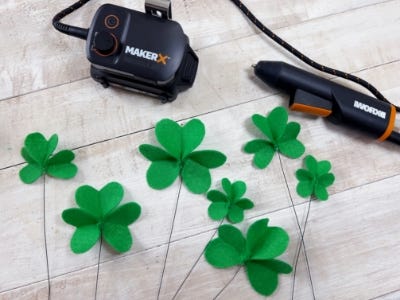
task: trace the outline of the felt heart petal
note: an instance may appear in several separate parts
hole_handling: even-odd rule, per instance
[[[88,185],[86,185],[79,187],[76,191],[75,196],[76,202],[80,208],[81,208],[88,212],[97,218],[100,218],[102,215],[102,211],[100,203],[100,193],[94,188]]]
[[[205,127],[203,123],[199,120],[197,119],[192,119],[182,127],[182,132],[183,148],[182,157],[184,158],[200,145],[205,135]]]
[[[300,131],[301,127],[299,123],[295,122],[291,122],[287,124],[284,132],[282,136],[279,140],[279,142],[283,142],[296,139]]]
[[[211,203],[208,209],[208,213],[210,218],[213,220],[220,220],[226,217],[226,216],[228,212],[228,204],[224,202],[213,202],[215,203]]]
[[[72,251],[77,254],[86,252],[94,246],[98,240],[100,236],[100,231],[97,225],[90,225],[86,226],[78,227],[72,237],[70,244]]]
[[[262,295],[266,296],[270,296],[276,289],[278,285],[278,274],[274,271],[269,268],[269,266],[264,264],[263,261],[250,261],[246,263],[246,269],[249,281],[250,281],[251,285],[256,291]]]
[[[179,170],[179,165],[177,161],[157,161],[153,162],[148,170],[146,175],[149,186],[153,188],[158,190],[166,188],[173,184],[179,174],[180,168]]]
[[[313,182],[311,181],[301,181],[303,182],[299,182],[296,188],[296,190],[299,196],[303,197],[307,197],[311,195],[313,192],[313,187],[314,189]]]
[[[298,169],[296,172],[296,178],[300,181],[308,181],[313,180],[313,175],[307,170],[302,169]]]
[[[62,214],[62,219],[68,224],[72,225],[76,227],[80,227],[89,225],[93,225],[97,223],[97,222],[96,218],[87,212],[79,208],[72,208],[70,209],[64,210]]]
[[[267,227],[263,234],[256,240],[248,238],[248,242],[252,244],[252,248],[251,257],[252,260],[264,260],[271,259],[280,255],[285,251],[288,246],[289,241],[289,237],[285,230],[279,227]]]
[[[244,255],[245,255],[246,249],[246,241],[242,234],[240,230],[235,227],[231,225],[223,225],[218,228],[218,232],[219,238],[220,238],[226,243],[230,245],[236,249],[239,254]]]
[[[327,200],[329,196],[325,186],[319,185],[321,184],[316,184],[314,188],[314,194],[318,199],[323,201]]]
[[[226,195],[221,192],[217,190],[212,190],[207,193],[207,199],[208,199],[213,202],[222,202],[227,203],[228,201]]]
[[[225,163],[226,161],[226,156],[222,153],[217,151],[211,150],[204,150],[200,151],[197,151],[193,152],[187,156],[187,158],[198,163],[199,164],[205,167],[210,169],[219,167]]]
[[[104,240],[116,251],[122,253],[127,251],[131,248],[133,240],[130,232],[127,226],[112,223],[104,222],[103,232]]]
[[[305,152],[305,148],[303,144],[300,141],[296,140],[290,140],[283,142],[279,142],[278,146],[281,153],[286,156],[293,159],[301,157],[304,153]]]
[[[209,242],[206,247],[205,252],[205,257],[208,262],[213,266],[217,268],[226,268],[234,266],[238,264],[242,263],[242,258],[240,253],[233,246],[228,244],[221,239],[217,238]]]
[[[242,209],[234,204],[230,206],[228,214],[228,217],[227,217],[230,222],[234,224],[239,223],[244,220],[244,214],[243,209]]]
[[[25,147],[30,157],[36,162],[40,165],[43,165],[44,162],[47,157],[48,146],[48,142],[42,134],[38,132],[34,133],[32,133],[27,136],[25,140]]]
[[[73,152],[69,150],[62,150],[51,157],[48,161],[48,165],[52,165],[70,163],[75,157],[75,156]]]
[[[325,174],[329,172],[331,168],[331,163],[328,161],[324,160],[317,163],[317,176]]]
[[[256,127],[266,136],[270,139],[270,141],[274,142],[274,139],[272,131],[270,127],[270,125],[267,118],[261,115],[257,114],[256,114],[252,116],[252,120]]]
[[[64,179],[69,179],[74,177],[77,173],[78,169],[76,165],[71,163],[67,163],[63,164],[49,165],[46,171],[46,173],[50,176],[57,178]]]
[[[243,198],[238,201],[234,204],[244,210],[246,210],[250,209],[254,207],[254,205],[252,201],[246,198]]]
[[[36,164],[38,163],[29,155],[29,154],[26,148],[24,146],[21,150],[21,155],[27,163]]]
[[[272,145],[269,144],[268,147],[265,148],[256,153],[255,154],[253,160],[254,165],[260,169],[264,169],[265,168],[269,165],[273,158],[275,153],[275,150]]]
[[[333,184],[333,183],[335,179],[334,175],[331,173],[327,173],[329,174],[324,174],[318,177],[318,184],[323,185],[321,186],[327,187]]]
[[[20,170],[19,175],[20,178],[24,183],[29,184],[35,182],[44,172],[40,166],[39,166],[35,163],[31,163],[27,165],[22,169]]]
[[[103,217],[104,216],[116,207],[117,207],[123,198],[124,192],[122,185],[116,182],[111,182],[106,185],[99,191],[100,197],[100,204]]]
[[[47,158],[49,158],[55,150],[58,144],[58,136],[57,134],[53,134],[50,138],[48,142],[47,153]]]
[[[279,106],[272,110],[268,116],[268,122],[269,126],[272,136],[272,141],[278,141],[280,138],[284,133],[286,126],[287,126],[288,116],[287,110],[283,107]]]
[[[127,226],[131,224],[137,220],[140,215],[141,211],[141,207],[138,204],[134,202],[130,202],[120,206],[106,217],[105,222],[117,224]]]
[[[182,139],[181,126],[174,121],[169,119],[163,119],[156,124],[155,131],[156,136],[158,141],[168,152],[170,154],[177,159],[181,159]]]
[[[164,150],[158,147],[151,145],[148,144],[144,144],[139,146],[139,150],[141,154],[149,160],[151,161],[170,160],[174,160],[174,158]]]
[[[211,185],[211,175],[209,169],[205,167],[190,159],[185,162],[182,172],[182,178],[184,183],[190,191],[196,194],[199,194],[207,192]]]
[[[246,186],[245,182],[241,181],[237,181],[232,184],[232,198],[235,200],[239,199],[245,194],[246,190]]]
[[[228,178],[223,178],[221,182],[223,189],[228,196],[229,197],[231,197],[232,193],[232,185]]]
[[[292,272],[292,267],[288,264],[282,261],[274,259],[270,259],[272,260],[267,260],[262,262],[263,265],[269,267],[269,268],[277,273],[288,274]]]
[[[247,236],[248,244],[247,243],[248,248],[248,252],[250,253],[254,252],[256,248],[258,245],[258,240],[264,239],[263,238],[266,232],[269,220],[270,219],[264,218],[266,219],[261,219],[253,223],[249,228],[247,232]]]
[[[305,164],[309,171],[313,172],[311,173],[316,173],[316,172],[318,168],[318,163],[314,157],[310,155],[307,155],[305,158]]]
[[[244,150],[247,153],[251,154],[256,153],[267,147],[271,147],[272,146],[271,143],[265,140],[258,139],[249,142],[245,145]]]

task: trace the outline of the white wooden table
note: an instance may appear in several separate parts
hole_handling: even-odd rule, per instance
[[[296,211],[303,225],[308,201],[296,195],[294,173],[303,161],[283,158],[282,168],[276,156],[268,169],[258,170],[251,165],[252,156],[242,153],[242,145],[253,137],[249,120],[253,113],[265,114],[278,105],[287,105],[287,97],[261,83],[252,75],[251,64],[261,60],[281,60],[309,69],[259,33],[228,0],[173,0],[173,17],[181,23],[200,59],[198,74],[193,88],[181,94],[175,102],[162,105],[155,99],[115,89],[104,89],[89,77],[89,64],[85,57],[84,42],[58,33],[52,27],[50,18],[72,1],[40,0],[3,0],[0,4],[0,219],[0,299],[48,299],[48,275],[51,285],[51,299],[94,299],[97,292],[97,299],[201,299],[256,299],[262,298],[252,290],[242,268],[235,277],[237,269],[216,270],[205,261],[201,253],[219,225],[207,217],[208,202],[203,195],[194,195],[182,187],[170,240],[179,182],[162,191],[151,190],[144,179],[149,163],[138,152],[139,144],[155,142],[154,125],[163,117],[184,122],[195,116],[205,122],[207,133],[202,148],[219,149],[228,155],[228,163],[212,172],[215,188],[223,177],[247,181],[248,195],[256,204],[240,226],[244,231],[251,222],[262,217],[271,218],[271,224],[285,228],[291,239],[288,251],[281,259],[293,264],[300,235],[289,195],[294,198]],[[301,114],[290,113],[290,118],[303,124],[300,136],[310,154],[332,162],[337,181],[330,189],[331,197],[326,203],[313,202],[305,236],[310,274],[301,251],[293,299],[327,299],[400,299],[400,147],[387,143],[379,144],[362,135]],[[245,0],[259,18],[285,39],[317,61],[354,74],[372,82],[393,102],[400,105],[400,1],[364,0],[346,1],[287,0],[281,1]],[[106,247],[102,248],[97,291],[96,284],[99,244],[85,254],[75,255],[70,251],[69,242],[74,228],[65,224],[60,216],[64,209],[75,206],[74,192],[80,185],[89,184],[98,188],[111,181],[118,181],[125,186],[125,201],[134,200],[142,205],[142,217],[131,226],[135,244],[128,253],[117,255]],[[26,134],[39,130],[47,136],[58,132],[61,148],[74,148],[80,173],[72,180],[42,179],[31,185],[22,184],[17,176],[24,159],[19,155]],[[88,26],[95,11],[105,1],[92,1],[65,20],[77,26]],[[291,299],[293,275],[281,276],[274,299]],[[143,1],[114,0],[110,2],[143,11]]]

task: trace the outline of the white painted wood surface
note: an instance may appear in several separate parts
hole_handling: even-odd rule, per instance
[[[195,85],[171,104],[161,105],[157,100],[115,89],[104,89],[88,77],[89,64],[85,58],[83,42],[55,32],[50,21],[53,15],[71,1],[7,0],[0,3],[0,126],[0,299],[48,299],[48,291],[44,229],[45,222],[52,299],[94,299],[99,245],[83,255],[74,255],[68,247],[73,228],[63,223],[60,216],[64,209],[74,206],[74,192],[81,184],[89,184],[99,188],[109,181],[120,181],[125,187],[125,201],[134,200],[142,204],[142,217],[130,227],[135,241],[129,253],[117,255],[105,246],[101,251],[97,299],[234,299],[257,299],[261,297],[252,290],[242,269],[216,270],[206,263],[202,254],[205,245],[215,234],[218,224],[207,217],[208,201],[201,195],[194,195],[183,188],[180,194],[164,272],[164,264],[179,186],[178,182],[164,191],[155,191],[147,186],[144,176],[149,164],[138,152],[138,145],[155,141],[153,127],[158,120],[166,117],[183,122],[196,116],[206,124],[207,133],[202,148],[219,149],[228,155],[228,164],[212,172],[215,188],[221,178],[243,179],[248,185],[248,196],[257,204],[240,226],[244,231],[253,220],[269,217],[272,224],[286,228],[291,239],[288,251],[281,258],[293,264],[300,237],[290,196],[303,226],[308,202],[296,195],[294,171],[301,166],[301,160],[275,159],[267,170],[257,170],[251,164],[251,156],[242,152],[242,145],[255,135],[248,118],[255,113],[265,114],[276,106],[287,104],[287,97],[259,82],[252,73],[249,65],[260,60],[282,60],[307,68],[258,32],[228,0],[173,0],[174,18],[182,24],[200,58],[200,65]],[[337,180],[330,190],[332,195],[327,203],[313,202],[305,238],[312,282],[311,286],[303,252],[300,257],[293,299],[320,299],[400,299],[400,184],[399,147],[388,143],[379,144],[362,135],[301,114],[291,113],[290,118],[302,124],[301,138],[310,153],[321,159],[331,159]],[[400,104],[400,1],[357,0],[349,1],[281,1],[247,0],[247,4],[261,20],[294,45],[318,61],[355,74],[372,82],[394,103]],[[22,184],[17,176],[23,162],[19,153],[25,135],[34,131],[60,134],[60,148],[74,148],[79,172],[75,179],[64,181],[48,178],[29,185]],[[65,20],[86,27],[94,12],[103,1],[93,1]],[[272,299],[291,299],[293,276],[280,276],[280,285]],[[142,10],[143,1],[116,1],[112,3]]]

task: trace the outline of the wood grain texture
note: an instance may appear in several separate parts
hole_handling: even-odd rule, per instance
[[[149,162],[138,153],[138,145],[145,143],[156,144],[154,126],[161,118],[171,118],[183,124],[193,118],[200,118],[206,126],[206,135],[200,149],[216,149],[224,152],[229,158],[224,166],[212,171],[213,187],[219,189],[222,177],[247,181],[247,195],[257,206],[246,213],[246,220],[239,226],[244,232],[254,220],[269,217],[273,225],[280,226],[288,231],[291,241],[282,259],[293,265],[300,242],[300,233],[295,217],[294,208],[303,229],[309,201],[296,195],[295,170],[302,166],[302,159],[275,158],[266,170],[257,170],[252,164],[252,156],[242,152],[243,144],[259,135],[249,119],[255,113],[266,114],[278,105],[287,105],[287,96],[263,84],[253,76],[250,65],[260,60],[282,60],[308,69],[257,31],[229,1],[191,0],[173,1],[173,17],[181,22],[201,61],[195,85],[171,104],[161,105],[158,100],[116,89],[104,89],[88,77],[88,63],[84,57],[83,42],[57,33],[51,27],[50,18],[70,1],[8,0],[0,3],[0,14],[10,16],[0,19],[0,39],[14,41],[0,45],[0,230],[2,241],[0,248],[0,299],[49,299],[44,234],[46,235],[52,299],[105,299],[262,299],[250,287],[244,269],[217,270],[206,263],[203,254],[204,247],[215,235],[218,224],[207,217],[208,200],[202,195],[193,195],[183,186],[179,193],[179,181],[163,191],[156,191],[147,186],[145,175]],[[335,126],[322,120],[292,112],[289,118],[302,124],[300,137],[307,149],[306,153],[331,161],[337,180],[329,189],[331,196],[328,202],[312,202],[305,238],[306,252],[302,249],[295,280],[293,274],[280,277],[280,285],[273,299],[299,299],[334,299],[369,299],[392,300],[399,298],[400,202],[400,163],[398,146],[387,143],[378,144],[359,132]],[[373,83],[393,102],[400,105],[400,17],[400,1],[357,0],[349,1],[272,1],[250,0],[245,2],[262,20],[284,38],[317,61],[355,74]],[[71,253],[69,242],[74,229],[62,221],[61,214],[64,209],[75,206],[74,193],[79,185],[87,184],[99,188],[111,181],[119,181],[126,188],[123,202],[136,201],[142,206],[142,216],[130,227],[135,243],[129,252],[118,256],[106,245],[102,246],[97,291],[96,284],[99,243],[83,256]],[[46,177],[44,190],[43,179],[29,186],[19,182],[18,173],[23,166],[19,152],[26,134],[40,130],[47,136],[55,132],[60,136],[60,148],[74,148],[79,172],[74,179],[66,181]],[[66,18],[66,22],[86,26],[97,7],[107,1],[92,1],[78,12]],[[143,1],[125,1],[112,3],[142,10]],[[326,77],[361,91],[365,90],[343,80]],[[312,287],[304,254],[307,253],[313,286]]]

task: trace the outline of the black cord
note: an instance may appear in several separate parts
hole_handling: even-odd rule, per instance
[[[88,29],[73,26],[65,24],[60,22],[61,19],[78,9],[91,0],[80,0],[67,8],[61,11],[57,14],[54,17],[52,21],[54,28],[63,33],[72,36],[80,38],[86,40],[88,33]]]
[[[372,85],[368,82],[358,77],[351,74],[322,65],[314,61],[299,51],[275,34],[258,20],[243,3],[239,0],[231,0],[247,17],[253,24],[274,41],[305,63],[314,68],[320,71],[336,76],[341,77],[354,82],[364,87],[370,91],[378,100],[392,104],[388,99],[387,99]],[[400,111],[400,107],[395,105],[394,105],[398,113]]]

